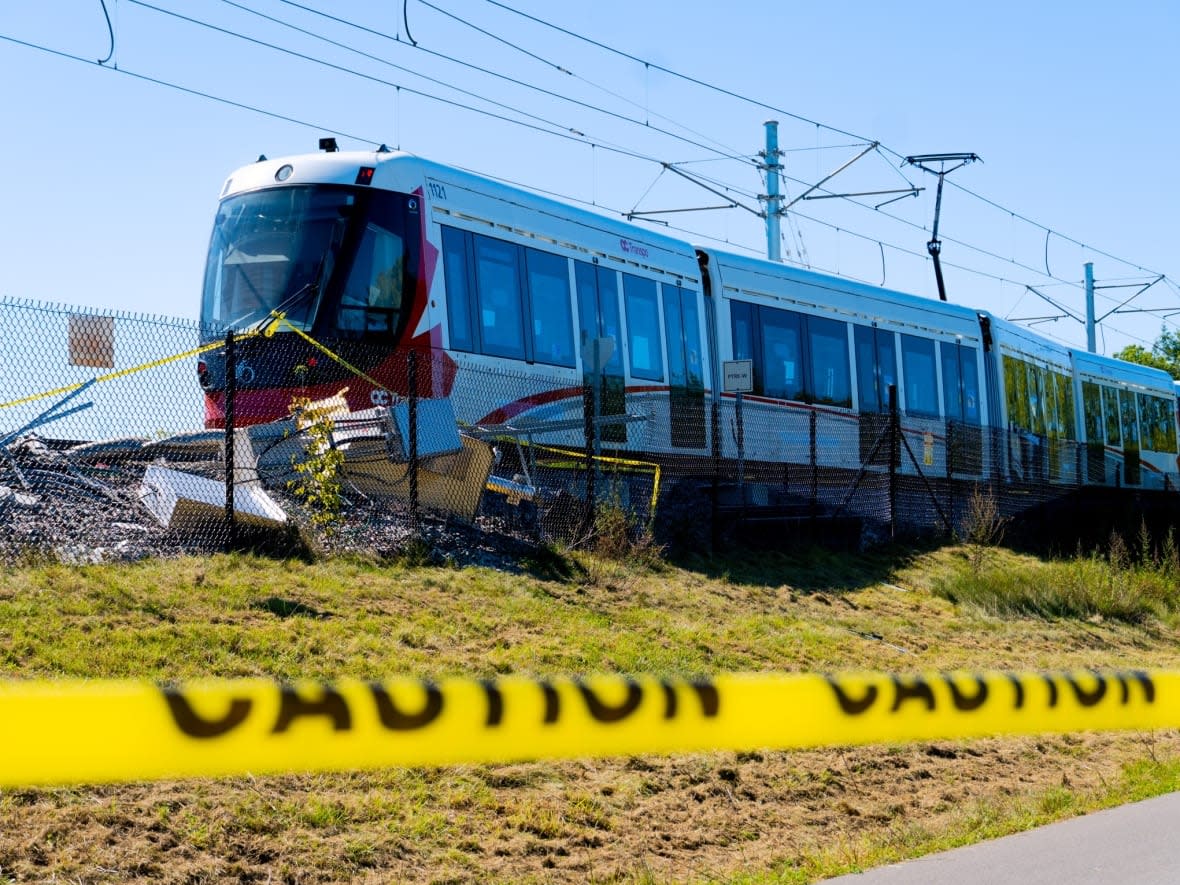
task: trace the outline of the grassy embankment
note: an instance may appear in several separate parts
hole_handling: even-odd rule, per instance
[[[688,677],[728,670],[825,671],[1180,666],[1180,564],[1173,546],[1143,558],[1116,546],[1113,557],[1047,562],[979,545],[861,555],[746,556],[674,566],[653,562],[633,566],[587,556],[544,555],[517,574],[347,560],[310,563],[235,556],[97,567],[28,566],[0,575],[0,672],[6,677],[139,677],[173,681],[205,676],[335,677],[568,675],[607,671]],[[796,883],[1011,832],[1051,820],[1180,787],[1180,737],[1169,733],[991,740],[785,753],[758,752],[577,762],[6,792],[0,795],[0,880],[114,882],[138,879],[174,882],[232,881],[637,882]]]

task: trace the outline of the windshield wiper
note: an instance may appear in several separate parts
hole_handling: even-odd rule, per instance
[[[261,318],[244,330],[248,333],[256,333],[263,332],[282,315],[298,304],[302,303],[307,295],[311,295],[312,300],[318,298],[322,285],[331,274],[334,263],[334,253],[331,245],[325,251],[317,265],[315,272],[311,279],[269,311],[267,315]]]

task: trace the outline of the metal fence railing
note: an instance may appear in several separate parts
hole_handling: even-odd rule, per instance
[[[714,401],[697,386],[624,390],[622,380],[516,364],[512,369],[429,350],[395,352],[356,342],[324,342],[280,323],[234,335],[176,319],[94,311],[0,299],[0,524],[0,560],[45,557],[71,562],[93,562],[261,545],[284,551],[308,543],[327,549],[393,553],[415,544],[434,555],[467,560],[513,555],[539,541],[587,542],[601,531],[604,511],[634,534],[651,531],[659,542],[688,549],[759,534],[765,544],[841,524],[861,543],[903,534],[963,534],[979,521],[981,499],[996,519],[1011,517],[1095,481],[1175,490],[1177,477],[1111,469],[1104,454],[1072,441],[1036,439],[1000,430],[889,413],[857,415],[820,405],[788,406],[727,396]]]

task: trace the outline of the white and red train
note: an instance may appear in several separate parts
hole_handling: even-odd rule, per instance
[[[210,243],[201,311],[206,340],[265,325],[274,310],[289,322],[239,341],[234,419],[242,424],[284,417],[293,396],[328,397],[347,384],[349,404],[359,411],[406,393],[405,351],[422,355],[417,387],[424,396],[450,397],[461,423],[489,425],[528,421],[572,425],[584,414],[587,341],[611,337],[614,349],[599,378],[602,414],[644,417],[602,427],[603,448],[636,451],[657,458],[738,458],[731,417],[734,394],[723,392],[721,368],[729,360],[750,360],[752,389],[744,395],[743,459],[764,464],[796,460],[809,441],[818,465],[854,469],[871,460],[874,437],[862,415],[886,413],[891,386],[911,450],[937,475],[1002,475],[1015,482],[1040,480],[1160,488],[1177,482],[1177,387],[1165,372],[1067,348],[982,311],[703,247],[408,154],[381,152],[324,152],[256,162],[236,171],[225,183]],[[224,423],[225,355],[214,350],[199,365],[209,427]],[[325,343],[363,374],[350,373],[291,330],[292,326]],[[567,443],[581,442],[581,432],[567,429]]]

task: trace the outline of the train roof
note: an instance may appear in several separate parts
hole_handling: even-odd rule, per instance
[[[1154,367],[1129,362],[1115,358],[1079,350],[1071,350],[1071,354],[1079,374],[1087,374],[1109,382],[1122,382],[1173,393],[1177,383],[1168,372]]]
[[[446,213],[448,204],[457,211],[455,218],[471,220],[482,201],[496,200],[495,215],[497,230],[513,230],[518,233],[542,233],[555,240],[562,238],[563,225],[573,224],[597,237],[593,248],[582,251],[599,251],[626,264],[643,265],[645,261],[653,269],[671,272],[694,281],[699,280],[699,270],[692,244],[590,209],[583,208],[405,152],[395,151],[349,151],[312,153],[262,160],[234,172],[226,182],[221,198],[257,189],[287,185],[320,184],[355,185],[362,166],[375,169],[369,186],[407,193],[419,192],[431,180],[446,185],[448,199],[424,193],[427,204]],[[291,167],[283,179],[277,177],[283,168]],[[454,188],[463,192],[462,197],[450,194]],[[576,239],[566,232],[565,240]]]
[[[979,312],[973,308],[920,296],[777,262],[701,247],[716,268],[724,290],[774,297],[783,291],[784,282],[791,298],[839,310],[866,320],[920,317],[947,332],[977,336]]]

